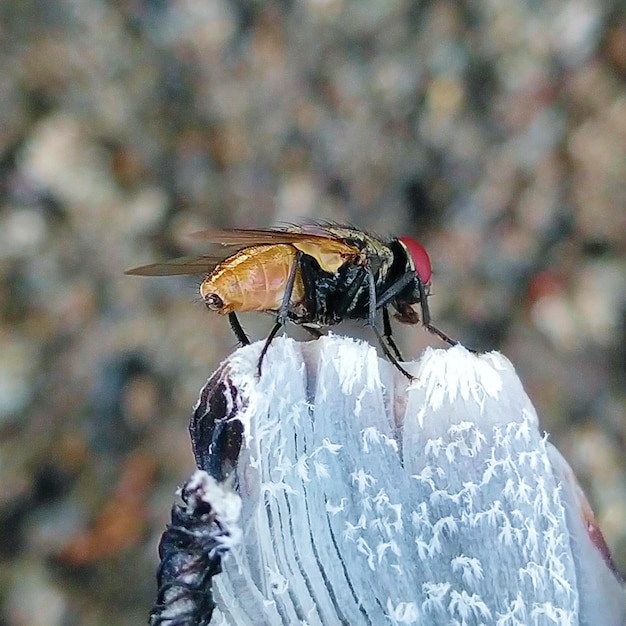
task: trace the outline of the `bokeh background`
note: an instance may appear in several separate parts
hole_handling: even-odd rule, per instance
[[[155,596],[156,547],[177,487],[194,468],[186,428],[197,393],[211,371],[236,345],[225,319],[207,312],[196,296],[198,279],[124,277],[125,268],[194,251],[185,235],[206,227],[249,227],[309,219],[332,219],[380,233],[414,235],[429,249],[435,270],[431,304],[436,325],[471,346],[503,351],[515,365],[551,439],[571,463],[593,505],[619,568],[626,572],[626,10],[621,0],[486,0],[482,2],[387,0],[6,0],[0,10],[0,626],[143,624]],[[439,342],[420,328],[400,332],[399,343],[409,356]],[[253,337],[262,337],[272,321],[256,315],[243,320]]]

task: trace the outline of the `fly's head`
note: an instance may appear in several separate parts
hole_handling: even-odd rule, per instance
[[[411,305],[419,303],[421,309],[421,322],[427,325],[430,321],[430,317],[427,300],[430,292],[430,284],[432,273],[432,266],[428,253],[420,243],[409,237],[399,237],[398,242],[406,259],[404,275],[409,283],[400,290],[393,302],[393,306],[397,311],[396,318],[403,323],[416,324],[420,321],[420,315]]]
[[[425,248],[415,240],[409,237],[400,237],[398,240],[406,255],[407,259],[407,270],[411,270],[415,272],[417,278],[421,281],[423,285],[429,285],[432,274],[432,265],[428,254]]]

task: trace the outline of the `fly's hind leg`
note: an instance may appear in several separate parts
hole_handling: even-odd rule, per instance
[[[229,322],[234,333],[238,341],[244,346],[249,345],[250,341],[246,334],[237,317],[234,311],[228,314]]]
[[[288,319],[289,307],[298,269],[302,255],[302,251],[297,251],[294,262],[291,268],[284,290],[280,308],[278,312],[276,323],[270,332],[261,351],[257,365],[257,375],[260,379],[261,374],[262,363],[271,343],[278,332],[285,324]]]

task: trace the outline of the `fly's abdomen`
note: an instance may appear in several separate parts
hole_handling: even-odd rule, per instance
[[[290,272],[296,260],[296,250],[293,246],[285,244],[260,245],[247,248],[226,259],[203,281],[200,287],[201,296],[210,308],[224,314],[236,311],[275,311],[280,308]],[[291,304],[298,304],[304,297],[304,289],[299,268],[297,268],[295,281],[291,298]]]

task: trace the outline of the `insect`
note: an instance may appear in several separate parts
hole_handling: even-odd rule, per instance
[[[228,316],[234,334],[244,346],[250,342],[237,317],[237,312],[260,311],[276,314],[276,321],[265,342],[256,368],[260,376],[263,359],[274,337],[288,321],[302,326],[317,338],[321,335],[319,329],[335,325],[345,319],[364,320],[373,331],[385,355],[404,376],[413,378],[401,365],[402,356],[392,336],[389,307],[395,309],[395,318],[403,323],[417,324],[421,318],[412,306],[419,303],[422,325],[452,346],[458,343],[432,325],[428,304],[432,268],[428,254],[421,244],[409,237],[392,238],[386,241],[352,227],[330,224],[316,224],[278,229],[242,229],[201,231],[191,237],[233,248],[231,255],[186,257],[129,269],[126,274],[153,276],[188,274],[207,274],[200,286],[200,294],[209,309]],[[375,323],[379,310],[382,315],[382,334]]]

